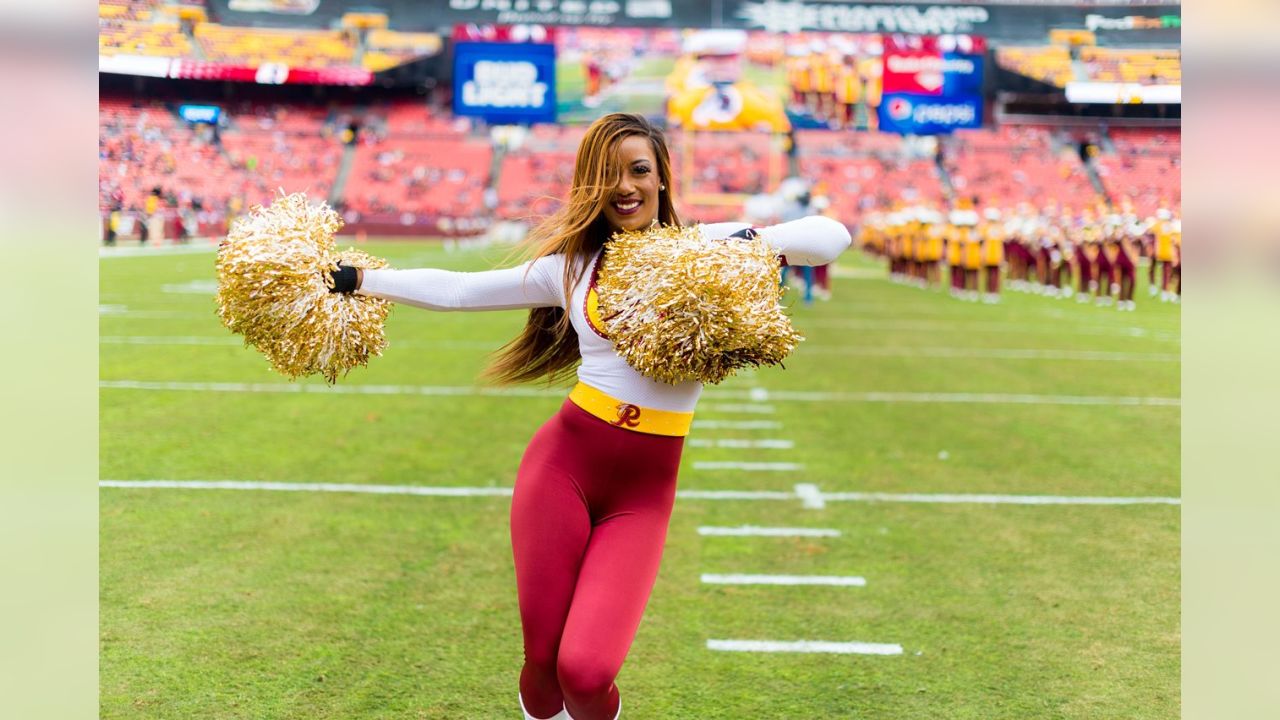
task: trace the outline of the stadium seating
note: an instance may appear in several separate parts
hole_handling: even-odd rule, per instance
[[[1099,175],[1114,201],[1130,200],[1139,214],[1146,216],[1154,214],[1155,210],[1163,205],[1174,211],[1181,206],[1181,181],[1180,130],[1116,129],[1109,131],[1117,153],[1100,155],[1095,160]]]
[[[312,197],[326,198],[335,179],[342,147],[320,120],[324,111],[234,104],[226,108],[228,122],[216,142],[210,126],[191,126],[179,119],[163,102],[104,97],[100,99],[99,128],[100,208],[143,209],[147,193],[158,186],[167,198],[166,209],[185,209],[196,205],[225,217],[231,211],[271,200],[279,188],[308,191]]]
[[[98,7],[100,20],[133,21],[144,21],[152,19],[155,9],[161,5],[161,0],[100,0]]]
[[[380,29],[370,31],[366,39],[366,48],[362,62],[364,68],[373,72],[378,72],[413,60],[419,57],[437,52],[441,44],[440,36],[432,33],[412,33]]]
[[[497,210],[498,217],[505,219],[521,219],[545,214],[553,210],[567,193],[572,179],[575,155],[573,151],[560,150],[547,153],[541,152],[519,152],[510,154],[504,158],[497,188],[499,204]]]
[[[996,52],[997,64],[1009,70],[1058,87],[1065,87],[1074,77],[1070,53],[1066,47],[1056,46],[1030,47],[1007,47],[999,47]]]
[[[1098,193],[1091,183],[1087,171],[1073,147],[1065,146],[1055,150],[1049,130],[1045,128],[1007,126],[994,130],[959,130],[944,145],[945,164],[956,194],[962,196],[978,196],[982,204],[1007,207],[1026,201],[1038,206],[1051,199],[1059,204],[1077,208],[1093,205],[1098,199]]]
[[[375,106],[363,113],[367,125],[371,120],[376,126],[379,122],[382,130],[389,136],[424,134],[447,135],[459,136],[469,133],[472,124],[469,119],[435,113],[419,102],[395,102],[384,105]]]
[[[108,56],[119,54],[145,55],[177,58],[191,55],[192,50],[191,43],[176,23],[155,23],[109,18],[99,18],[99,54]]]
[[[1108,82],[1139,83],[1149,85],[1181,85],[1180,49],[1149,49],[1120,49],[1096,47],[1085,47],[1080,49],[1079,58],[1090,80],[1098,82]]]
[[[754,194],[769,191],[770,157],[779,155],[771,135],[759,133],[703,133],[689,134],[674,131],[669,138],[674,174],[686,183],[682,189],[685,194],[707,193]],[[688,150],[692,150],[692,176],[685,177],[683,168]],[[781,167],[784,163],[779,159],[777,173],[781,179]]]
[[[552,211],[566,194],[571,183],[577,149],[585,132],[585,127],[569,126],[540,125],[532,128],[521,147],[511,151],[503,158],[497,185],[498,200],[497,215],[503,219],[524,219],[547,214]]]
[[[101,55],[127,54],[196,59],[247,66],[275,63],[296,67],[327,68],[360,66],[372,72],[378,72],[440,51],[441,40],[438,34],[373,29],[365,36],[363,53],[359,52],[361,30],[325,30],[300,28],[274,29],[222,25],[203,21],[203,13],[193,20],[180,9],[203,11],[201,6],[167,4],[159,0],[102,0],[99,4],[99,46]],[[190,23],[184,28],[180,16]]]
[[[1117,152],[1128,154],[1153,155],[1181,155],[1180,128],[1164,129],[1142,128],[1114,128],[1107,132]]]
[[[344,194],[346,208],[365,215],[402,215],[406,213],[426,217],[471,217],[484,213],[483,194],[489,175],[492,151],[487,140],[441,136],[400,137],[391,142],[376,141],[363,145],[358,152]]]
[[[195,27],[194,34],[208,60],[254,66],[266,63],[279,63],[297,67],[328,68],[354,65],[355,47],[347,33],[341,31],[292,29],[282,30],[225,26],[203,22]]]
[[[814,181],[816,191],[829,197],[834,209],[846,224],[855,224],[864,212],[878,208],[888,207],[898,202],[925,202],[941,204],[944,198],[944,190],[932,159],[910,156],[900,136],[884,133],[834,133],[823,131],[801,131],[797,135],[801,175]]]

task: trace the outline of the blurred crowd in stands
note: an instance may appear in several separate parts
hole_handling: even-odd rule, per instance
[[[159,214],[171,219],[163,237],[171,237],[178,217],[186,234],[210,236],[224,233],[227,221],[255,204],[267,202],[279,191],[304,191],[341,209],[349,223],[441,234],[471,234],[485,231],[495,221],[524,221],[552,210],[570,183],[576,149],[584,129],[579,126],[539,126],[523,132],[520,143],[507,142],[485,128],[411,100],[358,107],[239,101],[222,104],[218,123],[190,123],[179,117],[175,103],[104,95],[99,103],[100,206],[105,228],[113,211],[125,215],[124,228],[137,227],[132,219]],[[1169,130],[1094,127],[1086,131],[1017,125],[957,132],[948,138],[908,138],[872,132],[800,130],[787,137],[762,133],[691,134],[672,130],[669,139],[682,216],[708,222],[737,218],[744,197],[768,191],[792,171],[810,180],[848,226],[856,228],[864,214],[904,203],[944,206],[948,198],[979,196],[984,204],[1004,208],[1053,197],[1061,205],[1079,208],[1126,197],[1145,218],[1163,204],[1180,205],[1180,132]]]

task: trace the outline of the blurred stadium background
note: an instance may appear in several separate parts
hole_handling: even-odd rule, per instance
[[[1149,301],[1148,288],[1176,301],[1177,285],[1145,270],[1180,232],[1180,4],[1165,2],[859,2],[784,0],[378,0],[99,1],[101,332],[102,717],[513,717],[519,648],[504,499],[526,438],[558,403],[560,390],[496,393],[475,386],[485,356],[519,328],[519,314],[448,316],[397,310],[388,324],[391,350],[335,387],[283,381],[216,323],[211,249],[235,217],[283,190],[329,201],[345,217],[344,238],[401,266],[491,269],[567,189],[577,143],[590,120],[615,109],[644,113],[667,127],[677,172],[676,202],[684,220],[772,219],[799,196],[847,225],[862,245],[830,268],[829,302],[793,303],[794,323],[808,338],[786,369],[747,373],[709,391],[688,447],[663,573],[622,679],[629,717],[1170,718],[1179,716],[1179,306]],[[1005,242],[1038,248],[1068,279],[1023,277],[998,306],[965,305],[915,287],[927,278],[883,268],[913,242],[934,227],[951,243],[975,212]],[[1143,263],[1134,315],[1056,301],[1078,271],[1071,258],[1120,227]],[[897,646],[901,657],[715,652],[711,640],[855,641]],[[717,587],[702,575],[736,572],[866,576],[865,588]],[[195,492],[191,483],[349,483],[390,494]],[[824,536],[715,537],[715,527],[821,526]]]

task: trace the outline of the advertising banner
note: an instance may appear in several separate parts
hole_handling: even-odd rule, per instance
[[[980,96],[934,97],[901,93],[885,93],[879,108],[879,118],[881,131],[918,135],[932,135],[949,133],[957,129],[980,128],[982,120],[982,101]]]
[[[132,65],[126,65],[132,58],[125,56],[110,64],[100,63],[100,72],[119,72],[125,74],[141,74],[178,79],[243,82],[273,85],[292,84],[307,84],[361,86],[372,84],[374,73],[361,68],[347,67],[323,68],[299,68],[277,63],[269,63],[253,66],[234,65],[222,62],[183,59],[153,58],[162,61],[164,67],[149,64],[147,73],[134,72]]]
[[[984,37],[971,35],[949,36],[922,36],[888,35],[884,39],[884,74],[883,85],[885,92],[902,92],[936,96],[948,96],[981,92],[983,73],[983,60],[986,44]]]
[[[959,52],[944,52],[942,56],[944,84],[942,95],[948,97],[971,94],[980,94],[982,90],[984,55]]]
[[[548,43],[461,42],[454,45],[454,114],[480,117],[494,124],[525,124],[556,121],[556,59],[555,46]]]

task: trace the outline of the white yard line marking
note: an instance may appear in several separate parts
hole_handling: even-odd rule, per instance
[[[907,358],[960,358],[1022,360],[1107,361],[1126,362],[1181,362],[1181,354],[1101,351],[1007,348],[919,347],[904,346],[872,347],[807,344],[801,346],[801,352],[866,357]],[[243,340],[230,336],[103,336],[98,339],[102,344],[170,345],[243,345]],[[430,342],[398,341],[390,344],[389,349],[494,349],[503,341],[443,340]],[[100,314],[142,317],[174,317],[195,316],[195,313],[182,313],[174,311],[130,311],[122,306],[100,305]],[[745,398],[757,403],[770,400],[770,392],[765,388],[751,387],[739,391]]]
[[[990,324],[1007,323],[1011,321],[995,319],[981,313],[975,314],[969,306],[948,302],[944,304],[851,302],[838,300],[831,305],[838,308],[844,317],[871,319],[882,322],[918,321],[983,322]],[[1127,332],[1134,327],[1121,315],[1106,316],[1105,311],[1088,317],[1078,315],[1062,307],[1018,307],[1017,314],[1019,321],[1043,319],[1071,327],[1102,328],[1117,328]],[[1179,323],[1177,319],[1143,317],[1144,327],[1136,329],[1162,332],[1179,332]]]
[[[1084,361],[1152,362],[1181,362],[1180,353],[1149,353],[1082,350],[1015,349],[1017,348],[997,349],[947,347],[875,347],[803,345],[800,351],[824,354],[836,354],[867,357],[910,358],[914,357],[929,358],[964,358],[1018,360],[1061,360]]]
[[[220,490],[251,490],[346,493],[468,497],[473,496],[511,496],[512,488],[441,487],[394,485],[376,485],[329,483],[310,483],[243,481],[178,481],[158,480],[136,481],[102,480],[99,487],[125,488],[215,489]]]
[[[291,393],[382,395],[469,396],[562,397],[564,390],[510,387],[500,388],[463,386],[345,385],[328,386],[319,384],[258,383],[215,383],[163,382],[120,380],[99,382],[101,388],[120,389],[194,391],[219,392]]]
[[[858,642],[803,641],[733,640],[707,639],[706,643],[707,649],[723,651],[779,653],[779,652],[804,653],[857,654],[868,655],[902,655],[903,651],[901,645],[893,644]]]
[[[100,344],[151,345],[225,345],[245,346],[243,339],[229,334],[224,336],[100,336],[99,340]],[[387,349],[404,349],[402,348],[445,350],[472,349],[493,349],[502,345],[501,340],[491,342],[442,340],[433,342],[420,342],[404,341],[392,343]]]
[[[1139,327],[1121,327],[1101,325],[1066,325],[1058,323],[1029,324],[992,321],[981,322],[917,321],[890,319],[864,319],[806,318],[796,323],[801,327],[824,327],[848,329],[899,331],[1016,333],[1021,334],[1075,335],[1140,337],[1181,342],[1180,334],[1171,331],[1151,330]]]
[[[838,278],[862,279],[875,280],[887,280],[884,270],[877,269],[860,268],[836,266],[831,268],[831,275]]]
[[[705,584],[762,585],[811,585],[861,587],[866,585],[865,578],[858,576],[783,575],[751,574],[719,574],[703,573],[700,581]]]
[[[838,537],[842,534],[838,530],[822,528],[767,527],[745,525],[734,527],[701,526],[697,528],[698,534],[704,536],[750,536],[773,537]]]
[[[511,495],[511,488],[497,487],[469,487],[278,482],[249,481],[101,480],[98,486],[109,488],[143,488],[300,491],[445,496],[468,496]],[[821,494],[822,501],[933,503],[956,504],[1069,505],[1107,505],[1111,506],[1148,504],[1181,505],[1180,497],[1071,496],[1026,495],[834,492]],[[677,497],[694,500],[766,500],[789,501],[804,500],[795,491],[678,490]]]
[[[757,440],[730,438],[711,439],[699,438],[691,438],[687,441],[689,446],[707,448],[711,447],[741,449],[755,448],[766,449],[794,449],[794,442],[790,440],[776,439],[761,439]]]
[[[100,344],[149,345],[214,345],[243,346],[245,342],[241,338],[230,336],[100,336],[99,340]]]
[[[162,292],[170,294],[188,294],[213,295],[217,293],[218,288],[218,284],[217,280],[211,279],[197,279],[186,283],[176,284],[166,284],[162,285]]]
[[[708,412],[760,414],[773,414],[776,410],[775,406],[760,404],[725,404],[709,403],[701,409]],[[726,397],[729,392],[735,393],[740,393],[744,391],[728,391],[722,395]],[[711,396],[722,396],[718,393]]]
[[[804,470],[804,465],[796,463],[778,462],[748,462],[726,461],[698,461],[693,463],[693,470],[738,470],[746,472],[790,472]]]
[[[781,428],[782,424],[775,421],[737,421],[703,420],[695,419],[692,426],[696,429],[724,429],[747,430],[772,430]]]
[[[799,483],[794,486],[796,496],[801,499],[803,507],[811,509],[821,509],[825,508],[825,499],[816,484],[806,483]]]
[[[937,403],[990,404],[1067,405],[1168,406],[1180,406],[1180,398],[1128,396],[1090,396],[982,393],[889,392],[824,392],[802,391],[773,391],[770,396],[777,401],[872,403]]]
[[[746,491],[724,490],[677,490],[677,498],[704,500],[771,500],[794,501],[795,497],[793,493],[782,491]]]
[[[922,503],[959,504],[1065,505],[1121,505],[1154,504],[1181,505],[1181,498],[1167,497],[1066,496],[982,494],[933,494],[909,493],[842,492],[823,493],[823,498],[827,501]]]
[[[142,318],[192,318],[197,317],[216,318],[216,314],[211,311],[206,313],[160,310],[130,310],[127,306],[119,305],[99,305],[99,316],[108,316],[115,318],[137,319]]]
[[[361,385],[337,385],[273,383],[218,383],[122,380],[101,380],[98,387],[108,389],[275,393],[300,393],[382,395],[554,397],[564,395],[564,390],[527,388],[499,388],[468,386]],[[1180,398],[1128,396],[1080,396],[984,393],[849,392],[779,391],[770,392],[771,399],[778,401],[855,403],[955,403],[989,404],[1154,406],[1177,407],[1181,405]],[[771,405],[742,405],[709,403],[701,409],[710,412],[772,413],[776,409]],[[713,398],[736,397],[741,391],[724,390],[706,393]]]
[[[212,252],[217,249],[217,242],[209,240],[193,240],[189,244],[160,246],[99,247],[99,259],[169,255],[179,255]]]

